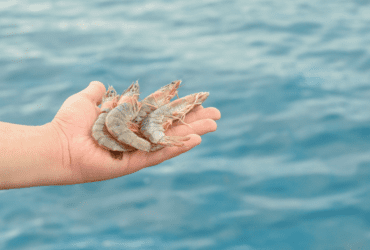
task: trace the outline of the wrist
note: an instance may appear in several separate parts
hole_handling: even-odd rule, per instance
[[[50,160],[52,167],[51,175],[54,182],[45,185],[59,185],[66,184],[66,181],[70,179],[71,170],[70,167],[70,157],[68,141],[66,136],[62,129],[54,122],[51,122],[40,126],[40,130],[49,138],[49,143],[47,143],[51,145],[51,148],[49,152],[50,156]]]
[[[53,185],[57,185],[63,182],[69,170],[66,163],[63,160],[63,139],[58,133],[58,129],[54,127],[51,123],[46,124],[42,126],[29,126],[0,122],[0,153],[0,189],[5,189],[38,186]]]

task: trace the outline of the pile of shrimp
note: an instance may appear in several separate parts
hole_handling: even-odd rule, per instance
[[[127,152],[138,150],[149,152],[157,151],[165,147],[178,146],[184,146],[184,142],[190,139],[189,137],[173,136],[166,136],[165,133],[172,125],[174,121],[179,121],[189,126],[184,121],[185,116],[195,107],[202,104],[209,96],[209,92],[200,92],[179,98],[177,91],[182,81],[178,80],[172,82],[156,91],[145,98],[140,102],[138,101],[139,95],[139,85],[137,81],[133,84],[119,96],[112,86],[109,87],[102,100],[101,108],[101,112],[98,117],[92,128],[92,135],[99,146],[110,151]],[[169,101],[176,95],[178,99],[171,102]]]

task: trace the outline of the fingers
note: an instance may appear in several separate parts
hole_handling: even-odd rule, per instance
[[[169,130],[164,133],[169,136],[175,136],[173,135],[180,136],[186,136],[190,134],[204,135],[205,134],[216,131],[217,127],[217,123],[212,119],[202,119],[189,124],[189,126],[187,125],[181,125],[173,127]]]
[[[215,120],[220,119],[221,115],[219,110],[215,108],[203,108],[202,106],[198,106],[189,113],[184,120],[192,127],[178,123],[178,126],[174,126],[165,133],[169,136],[189,136],[190,140],[184,142],[184,147],[167,147],[155,152],[151,152],[149,153],[141,151],[133,152],[129,154],[130,161],[126,164],[130,167],[125,169],[123,175],[133,173],[143,168],[159,164],[162,162],[177,156],[188,151],[201,143],[201,136],[210,132],[216,131],[217,127]]]
[[[124,174],[129,174],[138,171],[143,168],[159,164],[163,162],[179,155],[188,151],[201,143],[201,136],[193,134],[189,136],[190,140],[184,142],[184,147],[167,147],[158,151],[149,153],[141,151],[138,151],[131,153],[129,165],[130,167],[126,170],[130,172]]]
[[[85,96],[93,103],[97,105],[100,105],[102,100],[102,98],[106,91],[104,84],[98,81],[91,81],[88,87],[81,91],[79,93]]]
[[[137,171],[143,168],[150,166],[156,165],[162,162],[177,156],[188,151],[201,143],[201,139],[200,135],[215,131],[217,128],[216,122],[212,119],[203,119],[194,122],[190,124],[192,128],[186,125],[177,126],[173,128],[166,132],[166,135],[189,136],[190,140],[184,142],[184,147],[167,147],[155,152],[151,152],[149,153],[141,151],[136,151],[130,154],[130,160],[128,163],[129,168],[125,169],[123,174],[129,174]]]
[[[185,120],[184,118],[185,123],[191,123],[198,120],[202,119],[206,119],[219,120],[221,116],[221,114],[219,110],[213,107],[205,108],[202,107],[204,106],[199,106],[195,108],[185,116]],[[180,120],[179,122],[174,123],[174,125],[180,125],[182,124]]]

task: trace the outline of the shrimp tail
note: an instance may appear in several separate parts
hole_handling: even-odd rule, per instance
[[[158,144],[166,146],[176,146],[180,147],[184,146],[184,143],[181,141],[186,141],[190,140],[190,137],[174,136],[164,136],[158,143]]]

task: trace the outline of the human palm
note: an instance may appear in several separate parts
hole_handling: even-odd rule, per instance
[[[214,120],[220,119],[220,112],[214,108],[204,108],[201,106],[197,107],[186,116],[185,120],[191,127],[184,125],[174,126],[165,133],[168,135],[184,136],[189,135],[191,139],[185,142],[185,147],[168,147],[155,152],[136,151],[127,153],[123,153],[118,157],[113,157],[111,152],[100,147],[93,138],[91,134],[91,129],[101,110],[98,106],[101,104],[102,98],[106,91],[105,87],[101,82],[94,81],[84,90],[71,96],[65,101],[60,109],[57,113],[52,122],[62,133],[66,139],[63,148],[69,149],[64,152],[67,167],[71,170],[71,178],[70,183],[81,183],[105,180],[115,178],[135,172],[146,167],[156,165],[181,154],[200,144],[201,140],[199,136],[216,130],[217,126]]]

